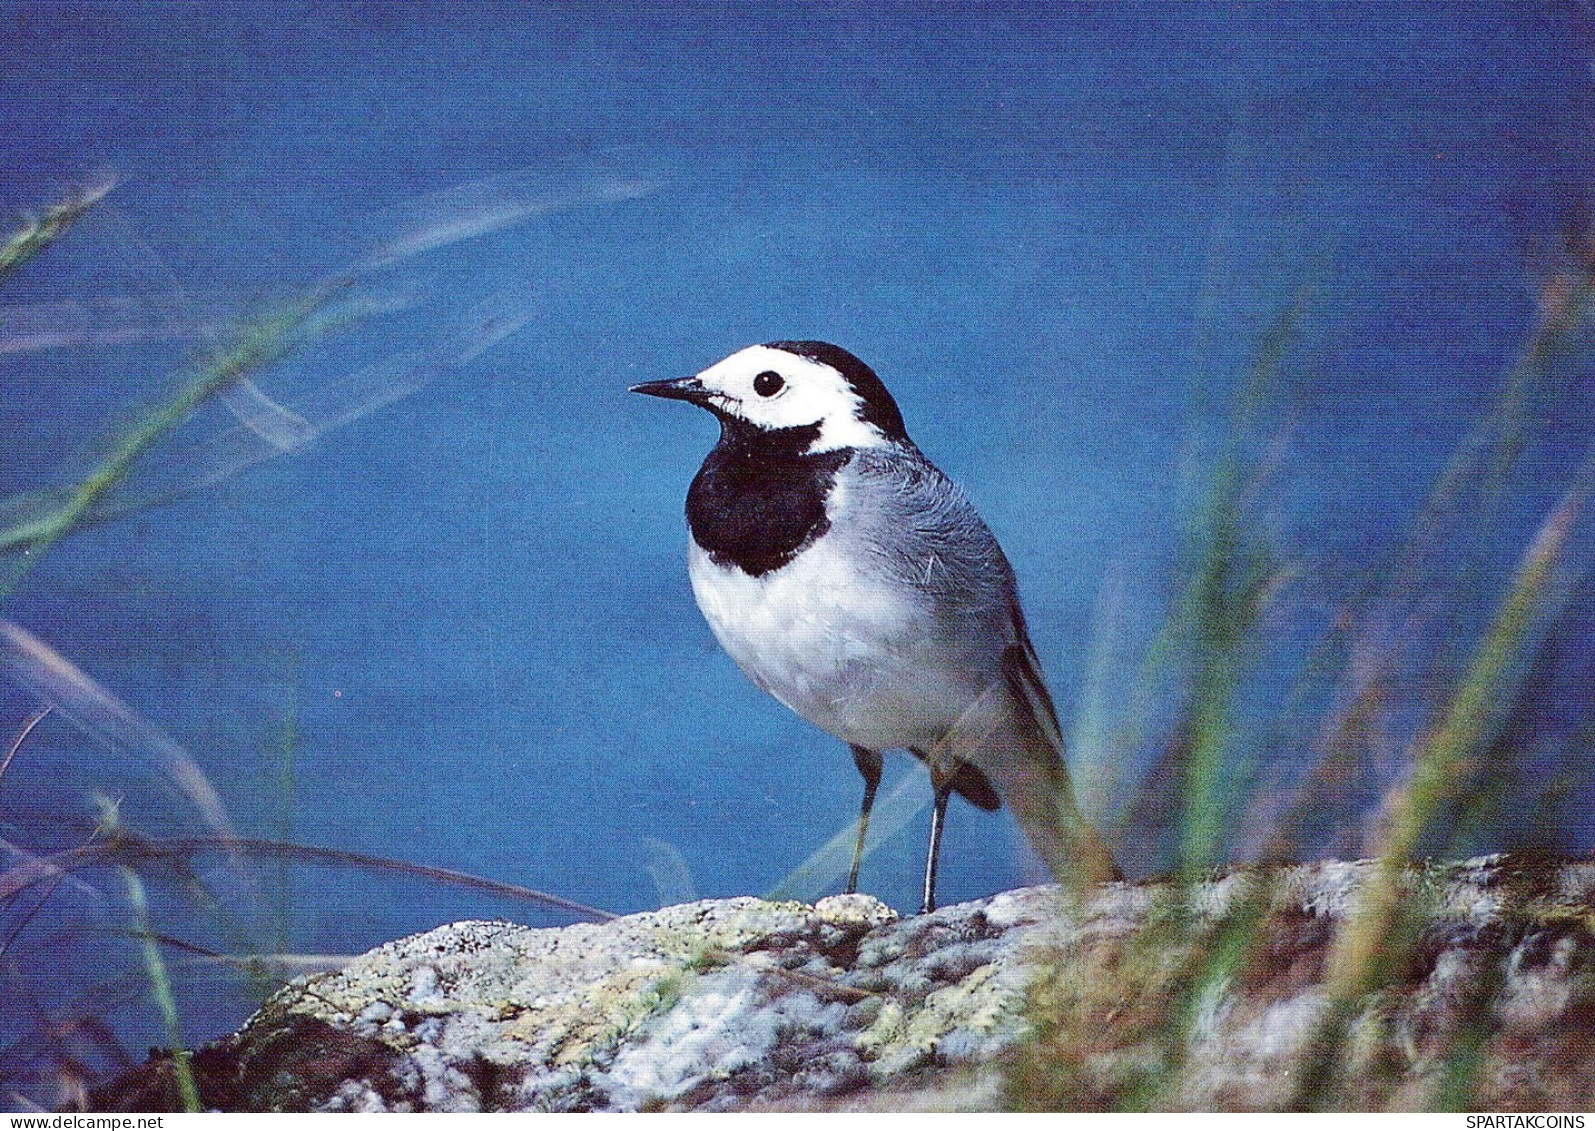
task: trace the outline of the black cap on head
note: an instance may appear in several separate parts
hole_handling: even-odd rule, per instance
[[[900,441],[909,440],[902,415],[893,397],[872,369],[849,351],[827,342],[810,340],[764,342],[767,348],[777,349],[824,364],[839,371],[862,401],[861,418],[876,427],[889,439]]]

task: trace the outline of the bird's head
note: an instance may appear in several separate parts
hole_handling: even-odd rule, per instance
[[[868,366],[845,349],[820,341],[781,341],[746,347],[692,377],[633,385],[632,392],[688,401],[712,412],[726,429],[771,433],[802,429],[815,435],[806,450],[812,453],[850,447],[877,447],[908,441],[901,413],[886,387]]]

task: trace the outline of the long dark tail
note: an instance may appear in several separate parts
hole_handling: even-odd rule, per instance
[[[1028,640],[1023,634],[1002,657],[1002,680],[990,687],[943,740],[947,755],[974,765],[990,779],[1004,802],[1011,808],[1031,845],[1061,884],[1073,889],[1124,878],[1111,851],[1077,806],[1064,757],[1064,742],[1051,699]]]

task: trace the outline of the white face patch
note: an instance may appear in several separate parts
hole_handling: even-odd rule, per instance
[[[818,452],[850,447],[858,448],[886,446],[890,441],[877,427],[860,419],[862,402],[839,371],[825,364],[765,345],[755,345],[737,352],[696,375],[713,397],[717,407],[758,427],[772,430],[819,425],[821,432],[808,451]]]

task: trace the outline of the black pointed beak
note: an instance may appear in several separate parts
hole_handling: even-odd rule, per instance
[[[664,398],[681,400],[702,406],[708,406],[710,395],[696,376],[676,379],[648,382],[631,386],[629,391],[636,393]]]

